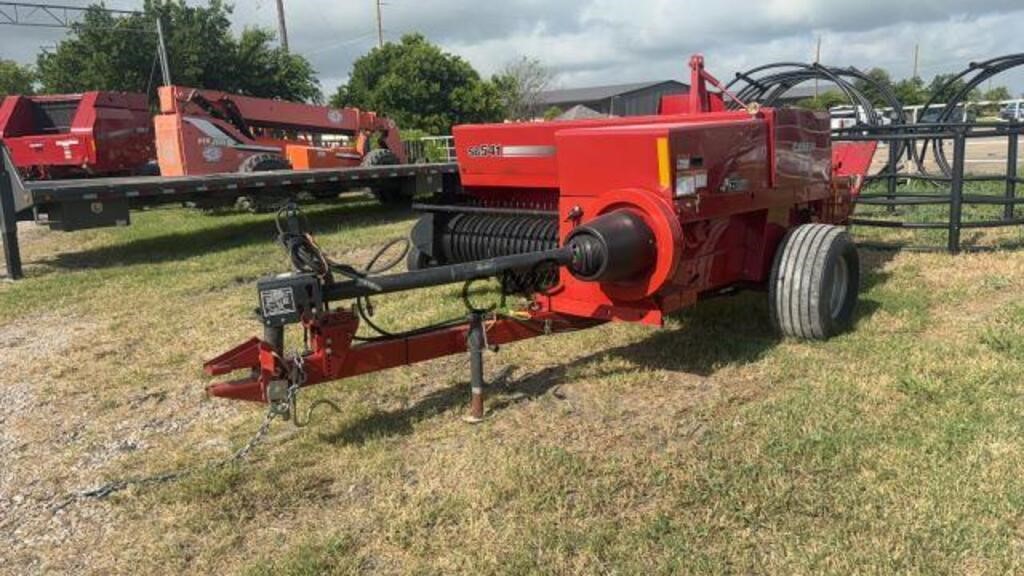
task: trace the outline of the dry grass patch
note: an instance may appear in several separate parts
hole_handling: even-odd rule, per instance
[[[322,410],[308,429],[279,424],[249,462],[204,471],[169,485],[133,489],[101,502],[78,502],[55,514],[51,506],[67,491],[222,458],[246,441],[263,416],[259,407],[203,398],[200,362],[252,335],[253,279],[284,268],[268,217],[165,209],[139,213],[130,228],[67,235],[45,232],[26,237],[29,279],[0,286],[0,389],[10,401],[2,406],[0,436],[7,463],[0,474],[3,546],[0,572],[328,574],[575,573],[1009,573],[1021,571],[1024,455],[1024,314],[1016,297],[1024,283],[1024,256],[1013,251],[965,256],[862,251],[866,271],[856,330],[826,343],[781,342],[771,332],[760,293],[708,301],[671,319],[665,330],[617,324],[514,344],[487,358],[491,416],[482,426],[465,426],[467,359],[451,357],[308,390],[301,403],[329,397],[343,406],[340,415]],[[357,198],[335,205],[309,210],[320,241],[338,257],[357,262],[410,226],[411,216]],[[398,329],[462,314],[457,286],[376,299],[377,320]]]

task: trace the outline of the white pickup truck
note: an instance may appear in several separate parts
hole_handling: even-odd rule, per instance
[[[838,130],[851,128],[860,124],[868,124],[868,118],[867,111],[861,106],[844,105],[830,108],[831,130]],[[892,121],[890,117],[886,114],[879,114],[879,120],[882,125],[889,125]]]
[[[1000,119],[1011,121],[1020,121],[1024,120],[1024,101],[1017,100],[1019,101],[1010,102],[1006,104],[1000,109],[999,114]]]

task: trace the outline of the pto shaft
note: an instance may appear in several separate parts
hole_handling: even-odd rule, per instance
[[[638,276],[649,270],[655,259],[654,235],[640,216],[630,210],[615,210],[576,228],[570,234],[565,245],[559,248],[498,257],[368,278],[364,281],[350,280],[330,284],[323,288],[324,301],[336,301],[456,283],[492,277],[504,272],[534,269],[546,264],[566,266],[573,275],[588,281],[625,281]]]

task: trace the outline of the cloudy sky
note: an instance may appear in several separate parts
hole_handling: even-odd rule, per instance
[[[927,80],[938,73],[958,70],[971,61],[1024,50],[1024,0],[475,0],[385,0],[383,15],[386,39],[396,40],[404,33],[419,31],[445,48],[464,57],[486,75],[521,55],[538,58],[557,72],[556,85],[565,88],[607,83],[684,78],[688,54],[704,52],[709,68],[721,78],[758,64],[782,60],[813,61],[816,40],[822,38],[822,63],[863,68],[882,66],[899,78],[912,73],[915,43],[920,45],[920,74]],[[352,61],[376,44],[375,0],[285,0],[291,49],[308,57],[318,69],[326,94],[346,79]],[[56,44],[62,31],[0,26],[0,57],[31,63],[40,48]],[[235,26],[276,26],[275,0],[235,0]],[[1008,84],[1016,95],[1024,92],[1024,69],[998,78],[996,84]],[[140,8],[142,0],[106,0],[108,8]],[[54,4],[87,5],[87,0],[62,0]]]

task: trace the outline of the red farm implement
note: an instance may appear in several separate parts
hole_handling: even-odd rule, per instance
[[[155,119],[158,157],[162,176],[174,176],[289,169],[332,168],[405,163],[405,155],[398,129],[394,122],[375,113],[352,108],[332,108],[285,101],[257,98],[177,86],[164,86],[159,89],[160,113]]]
[[[152,122],[145,95],[132,93],[88,92],[74,95],[8,96],[0,104],[0,138],[9,150],[18,169],[29,178],[68,178],[86,176],[134,174],[140,171],[155,158]]]
[[[731,98],[705,70],[698,55],[691,60],[692,92],[657,116],[546,123],[459,126],[454,131],[462,187],[429,206],[413,230],[407,272],[369,275],[329,260],[292,217],[281,223],[281,237],[296,271],[260,281],[257,288],[264,333],[205,364],[208,373],[217,376],[244,369],[241,380],[216,383],[207,388],[211,395],[269,403],[277,414],[293,412],[295,394],[301,387],[467,351],[471,360],[471,418],[483,417],[483,349],[491,346],[616,320],[661,325],[665,315],[705,298],[747,286],[766,290],[774,323],[784,336],[823,340],[851,326],[857,300],[859,271],[857,252],[842,226],[849,218],[861,178],[852,170],[870,157],[874,143],[863,143],[863,155],[833,155],[827,115],[803,110],[772,109],[743,104],[739,110],[727,111],[722,99]],[[504,293],[526,296],[527,306],[506,315],[471,309],[466,320],[406,332],[356,336],[361,322],[370,326],[368,298],[386,293],[498,277]],[[308,348],[291,356],[285,353],[284,327],[301,324]]]

